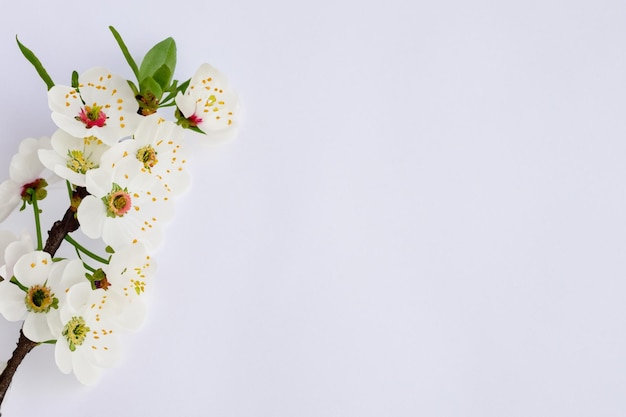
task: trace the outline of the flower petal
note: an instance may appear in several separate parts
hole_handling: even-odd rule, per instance
[[[104,220],[106,217],[106,210],[103,203],[100,199],[90,195],[84,198],[79,206],[77,214],[79,222],[81,226],[80,228],[84,234],[91,238],[96,239],[102,236]]]
[[[9,321],[17,321],[22,319],[27,312],[27,311],[24,299],[26,294],[16,285],[5,280],[5,281],[0,282],[0,313]]]
[[[24,335],[29,339],[35,342],[43,342],[55,339],[55,338],[48,324],[47,315],[54,314],[54,310],[46,314],[42,313],[34,313],[28,314],[24,322],[23,329]]]
[[[35,251],[24,255],[17,261],[14,267],[14,274],[21,284],[27,287],[39,284],[43,284],[47,279],[53,265],[50,255],[48,253],[41,251]]]
[[[91,363],[87,360],[81,357],[81,355],[73,355],[72,360],[72,365],[74,373],[78,381],[85,385],[92,385],[99,380],[101,373],[101,368]]]

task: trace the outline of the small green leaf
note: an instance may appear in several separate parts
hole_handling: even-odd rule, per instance
[[[136,78],[139,80],[139,73],[138,68],[136,63],[130,54],[121,36],[113,26],[109,26],[109,30],[110,29],[120,48],[125,58],[132,70]]]
[[[127,81],[129,85],[132,90],[134,95],[137,96],[139,93],[139,91],[137,87],[132,81],[129,80]]]
[[[189,79],[184,82],[178,87],[178,91],[185,93],[186,90],[190,83],[191,79]]]
[[[140,87],[141,95],[145,96],[151,93],[157,100],[161,98],[163,92],[160,84],[151,77],[147,77],[141,82]]]
[[[195,132],[202,134],[206,134],[206,133],[196,126],[191,126],[187,128]]]
[[[72,74],[71,80],[71,84],[72,88],[77,89],[78,89],[79,85],[79,75],[77,71],[73,71]]]
[[[105,248],[105,252],[110,254],[114,254],[115,253],[114,249],[110,246],[108,246]]]
[[[173,39],[170,37],[158,43],[148,51],[140,65],[138,79],[141,84],[149,77],[157,81],[163,90],[168,88],[174,72],[176,64],[176,45]],[[162,67],[166,67],[169,72],[162,69]]]
[[[159,69],[155,71],[152,77],[161,87],[163,90],[167,89],[172,79],[172,73],[168,66],[164,64]]]
[[[19,40],[16,35],[16,40],[19,48],[22,53],[25,57],[35,68],[37,72],[42,79],[46,84],[49,91],[55,84],[45,69],[40,61],[31,50],[24,46]]]

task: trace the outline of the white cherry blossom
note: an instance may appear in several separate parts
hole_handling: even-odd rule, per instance
[[[27,188],[39,188],[47,183],[47,179],[43,178],[44,166],[39,160],[38,153],[39,149],[51,149],[50,138],[46,137],[41,137],[40,139],[28,138],[24,139],[20,144],[17,154],[12,157],[9,167],[9,178],[0,184],[0,221],[3,221],[19,204],[25,198],[29,198],[26,193]]]
[[[125,157],[132,160],[136,170],[152,175],[163,188],[165,195],[179,195],[186,191],[190,183],[190,175],[186,168],[189,156],[184,143],[185,130],[173,122],[165,120],[156,115],[144,117],[132,139],[124,141],[105,153],[102,158],[102,165],[109,166]]]
[[[117,252],[112,256],[109,264],[105,268],[107,283],[107,291],[122,299],[123,307],[120,323],[123,327],[129,330],[136,330],[144,321],[146,314],[146,307],[145,296],[146,290],[150,287],[156,271],[156,264],[143,244],[139,243],[129,247],[118,248]]]
[[[67,86],[57,85],[51,88],[48,93],[48,103],[52,112],[52,118],[59,128],[76,137],[86,137],[95,136],[108,145],[113,145],[123,138],[132,135],[140,120],[141,116],[137,114],[138,105],[136,101],[132,90],[125,79],[103,68],[97,67],[89,70],[80,75],[77,88]]]
[[[55,361],[60,370],[64,373],[73,372],[78,380],[85,385],[93,384],[99,379],[102,369],[114,366],[119,359],[120,354],[119,343],[117,335],[118,329],[114,321],[110,320],[109,309],[116,309],[115,303],[109,302],[109,297],[104,290],[92,290],[90,283],[86,282],[80,282],[70,287],[67,293],[66,301],[60,309],[59,316],[60,320],[54,325],[53,332],[57,337],[57,341],[55,345]]]
[[[94,136],[90,136],[82,138],[74,137],[59,128],[51,137],[51,144],[52,150],[44,149],[40,149],[38,153],[40,159],[44,166],[54,172],[60,177],[69,181],[73,184],[79,186],[85,186],[85,176],[86,172],[99,167],[101,155],[110,147]]]
[[[213,67],[205,63],[197,70],[184,94],[179,92],[175,100],[177,106],[183,118],[179,119],[180,124],[187,127],[196,127],[206,133],[218,132],[235,126],[238,106],[238,97],[229,86],[226,77]]]
[[[54,264],[49,254],[41,251],[32,251],[20,257],[14,266],[14,277],[20,285],[16,284],[7,279],[0,283],[0,313],[9,321],[24,320],[23,331],[25,336],[34,342],[42,342],[55,339],[49,325],[50,320],[55,320],[54,315],[58,314],[59,301],[65,294],[60,285],[62,272],[67,262],[63,261]]]

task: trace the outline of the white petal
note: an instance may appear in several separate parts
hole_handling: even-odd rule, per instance
[[[7,275],[10,279],[14,274],[14,266],[18,259],[24,255],[34,250],[33,242],[29,234],[23,234],[19,240],[13,242],[8,245],[5,251],[5,260],[7,268]]]
[[[73,370],[75,375],[79,382],[85,385],[92,385],[97,382],[100,377],[101,372],[101,368],[93,364],[77,355],[78,349],[74,354],[72,362],[73,362]]]
[[[38,151],[38,155],[39,159],[44,166],[49,169],[53,171],[55,170],[56,165],[63,164],[65,163],[65,160],[58,155],[57,151],[51,150],[42,149]]]
[[[107,167],[103,167],[87,171],[86,176],[86,186],[88,191],[94,196],[100,198],[106,196],[111,190],[113,179],[113,170]]]
[[[84,198],[79,206],[77,214],[80,225],[80,228],[84,234],[91,238],[96,239],[102,235],[104,221],[106,217],[106,209],[103,203],[100,199],[90,195]]]
[[[3,265],[5,262],[5,251],[8,245],[12,242],[18,240],[14,233],[4,230],[0,230],[0,265]]]
[[[17,321],[23,319],[27,311],[25,304],[25,299],[26,293],[13,284],[6,280],[1,282],[0,283],[0,313],[9,321]]]
[[[61,372],[65,374],[69,374],[72,370],[72,353],[69,348],[67,340],[64,338],[58,340],[55,346],[55,361],[57,365]]]
[[[14,267],[14,274],[21,284],[27,287],[39,284],[43,284],[47,279],[53,265],[50,255],[48,253],[41,251],[35,251],[24,255],[17,261]]]
[[[194,113],[196,105],[196,101],[194,97],[190,96],[190,95],[179,92],[175,98],[175,102],[178,108],[182,114],[186,117],[190,117]]]
[[[38,139],[26,138],[20,143],[20,151],[12,157],[9,168],[10,178],[21,185],[31,182],[41,176],[44,166],[39,160],[38,153],[38,149],[50,149],[49,139],[45,138]]]
[[[21,200],[21,186],[15,182],[9,179],[10,180],[6,180],[0,184],[0,222],[5,220],[15,209],[19,204]]]
[[[48,92],[48,105],[53,112],[58,112],[77,115],[82,107],[82,102],[80,97],[74,88],[68,86],[54,85]]]
[[[35,342],[44,342],[55,338],[50,329],[47,318],[47,314],[41,313],[29,313],[24,322],[23,329],[24,335],[29,339]]]
[[[119,341],[117,337],[112,335],[109,335],[95,340],[93,339],[85,341],[84,349],[90,349],[90,361],[95,365],[102,367],[109,368],[115,366],[119,361],[121,357],[121,350],[119,346]]]
[[[85,273],[87,272],[81,260],[75,259],[70,261],[64,269],[60,285],[63,292],[65,293],[72,287],[76,284],[86,282]]]

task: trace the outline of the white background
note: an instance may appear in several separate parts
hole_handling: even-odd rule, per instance
[[[2,99],[0,103],[0,166],[8,178],[7,164],[22,138],[53,133],[44,85],[16,48],[15,35],[38,54],[57,83],[68,84],[71,71],[102,65],[129,78],[131,74],[106,27],[115,25],[138,60],[153,44],[170,35],[176,39],[179,55],[177,78],[188,78],[202,62],[209,62],[227,74],[241,97],[244,113],[237,138],[221,147],[198,150],[192,165],[193,187],[177,205],[177,214],[156,257],[159,267],[149,318],[142,330],[126,339],[124,360],[89,389],[55,369],[52,346],[36,347],[18,371],[2,409],[5,417],[41,414],[75,416],[379,417],[625,416],[626,407],[626,3],[619,1],[375,1],[326,0],[304,3],[281,0],[254,1],[44,2],[21,0],[0,15]],[[20,325],[0,320],[0,361],[9,357]],[[6,227],[17,230],[30,226],[30,213],[12,215]]]

